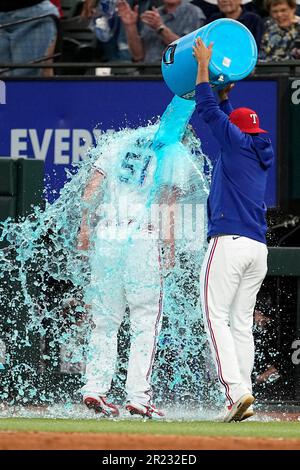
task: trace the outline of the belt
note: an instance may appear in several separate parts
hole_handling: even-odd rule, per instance
[[[211,239],[216,238],[218,238],[228,236],[237,236],[242,237],[242,236],[237,234],[231,233],[229,234],[221,234],[207,237],[207,242],[209,243]]]

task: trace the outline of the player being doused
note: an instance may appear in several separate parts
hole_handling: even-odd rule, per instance
[[[78,242],[79,250],[89,250],[91,270],[91,282],[86,295],[86,301],[91,307],[95,327],[92,332],[86,370],[86,383],[82,389],[83,399],[86,406],[106,416],[119,416],[119,408],[107,398],[115,369],[118,351],[118,331],[128,306],[130,312],[131,340],[126,385],[127,402],[125,408],[131,414],[161,418],[165,414],[155,407],[152,400],[151,376],[158,337],[161,329],[163,305],[164,277],[172,269],[176,269],[175,250],[177,242],[182,244],[182,206],[179,211],[177,205],[191,190],[199,196],[198,204],[205,204],[207,185],[203,173],[203,155],[200,148],[200,142],[190,133],[183,135],[193,110],[193,104],[182,104],[183,100],[176,98],[176,102],[166,112],[168,125],[173,124],[171,141],[163,118],[159,127],[155,125],[137,129],[120,131],[117,138],[107,139],[105,146],[93,148],[93,156],[97,155],[91,176],[83,195],[85,206]],[[176,121],[174,109],[181,113],[181,119]],[[180,222],[181,229],[176,228],[176,213]],[[201,230],[205,222],[201,219]]]

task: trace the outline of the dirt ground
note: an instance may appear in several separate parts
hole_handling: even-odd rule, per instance
[[[224,450],[287,450],[291,449],[296,450],[300,450],[300,439],[273,439],[229,437],[180,436],[160,436],[156,435],[116,434],[72,433],[32,432],[16,432],[4,431],[0,433],[0,450],[209,450],[213,449]]]

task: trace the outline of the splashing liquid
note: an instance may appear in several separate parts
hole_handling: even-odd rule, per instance
[[[109,131],[101,135],[95,148],[90,149],[85,160],[68,173],[68,180],[54,204],[46,204],[45,211],[35,207],[34,213],[18,224],[8,219],[2,224],[0,241],[6,245],[0,252],[1,312],[1,338],[6,346],[4,371],[0,371],[2,379],[0,399],[9,404],[52,404],[58,401],[70,404],[79,399],[78,389],[83,385],[85,365],[91,351],[89,344],[93,327],[91,303],[95,306],[105,293],[90,275],[99,251],[118,245],[120,249],[117,266],[112,257],[102,270],[107,278],[118,282],[118,276],[127,270],[126,262],[133,240],[141,236],[141,227],[154,225],[164,252],[165,235],[162,208],[170,206],[170,194],[176,195],[173,213],[175,245],[174,264],[170,267],[162,264],[164,299],[162,328],[159,336],[152,374],[152,383],[156,400],[164,405],[218,403],[220,399],[213,366],[210,361],[201,316],[199,300],[199,273],[205,250],[205,206],[208,193],[209,177],[204,170],[207,163],[199,141],[187,125],[194,110],[194,102],[175,97],[158,123],[135,129],[125,129],[117,132]],[[116,401],[122,402],[125,398],[124,389],[130,339],[128,315],[125,315],[119,334],[119,356],[111,393]],[[90,251],[84,253],[77,248],[78,234],[83,214],[87,212],[91,235]],[[82,195],[96,167],[104,169],[106,178],[90,200],[85,202]],[[136,269],[131,289],[138,291],[145,287],[144,274]],[[114,288],[104,291],[114,302]]]

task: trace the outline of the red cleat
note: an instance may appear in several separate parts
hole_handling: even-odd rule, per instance
[[[152,404],[147,405],[143,405],[132,403],[128,403],[125,408],[132,415],[139,415],[143,417],[146,417],[150,419],[160,419],[165,418],[165,414],[160,410],[159,410]]]
[[[105,396],[101,396],[94,394],[88,394],[83,396],[83,403],[88,407],[86,408],[93,409],[97,413],[101,413],[107,417],[118,417],[119,415],[119,411],[117,407],[111,403],[108,402],[106,397]]]

